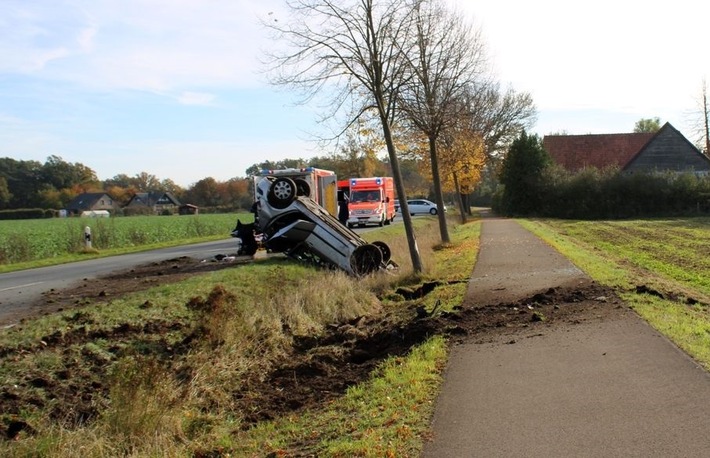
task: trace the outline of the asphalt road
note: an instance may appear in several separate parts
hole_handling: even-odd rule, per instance
[[[93,278],[116,271],[130,268],[138,265],[185,256],[197,259],[212,259],[219,254],[233,254],[237,248],[237,243],[235,239],[231,238],[226,240],[174,247],[83,261],[59,265],[0,274],[0,318],[4,314],[28,306],[41,298],[42,293],[49,290],[65,288],[78,281],[88,278]]]

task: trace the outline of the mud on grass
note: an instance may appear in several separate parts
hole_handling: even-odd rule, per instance
[[[344,394],[347,388],[366,380],[375,367],[388,357],[406,354],[412,347],[435,335],[446,335],[454,343],[467,341],[486,342],[509,334],[508,343],[513,343],[519,333],[543,333],[552,326],[572,326],[586,321],[610,319],[625,307],[613,292],[592,282],[573,288],[553,288],[517,302],[486,305],[446,312],[423,310],[420,300],[405,301],[379,316],[360,317],[343,323],[333,323],[319,336],[291,335],[292,344],[285,356],[272,363],[266,374],[261,370],[246,374],[231,396],[234,410],[241,419],[241,429],[247,429],[259,422],[307,409],[315,409]],[[74,299],[91,288],[96,297],[115,297],[125,292],[138,290],[142,284],[154,285],[175,281],[195,273],[195,269],[214,269],[228,267],[224,262],[208,266],[196,266],[185,259],[153,264],[105,278],[91,287],[88,283],[71,290],[51,292],[54,300],[65,308],[73,307],[65,319],[69,330],[44,336],[38,342],[21,348],[0,347],[0,367],[42,354],[48,362],[29,371],[12,375],[14,382],[0,386],[0,437],[9,440],[35,434],[35,426],[24,420],[28,410],[70,427],[85,425],[97,419],[108,402],[111,364],[124,355],[128,348],[140,348],[143,356],[160,361],[179,383],[189,383],[189,369],[184,366],[185,356],[203,337],[199,330],[184,322],[152,321],[139,326],[126,324],[116,326],[109,330],[96,330],[82,322],[85,318]],[[208,299],[194,299],[188,306],[203,313],[211,307]],[[217,286],[210,297],[217,298],[220,293]]]

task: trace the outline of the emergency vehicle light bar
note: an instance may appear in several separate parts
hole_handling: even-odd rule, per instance
[[[279,170],[271,169],[262,169],[261,174],[264,175],[271,175],[283,173],[305,173],[314,171],[315,169],[314,167],[308,166],[310,167],[300,168],[278,169]]]
[[[383,182],[381,177],[376,177],[375,180],[375,184],[378,185],[382,185]],[[351,180],[351,185],[353,188],[356,184],[358,180],[358,178],[354,178],[352,179]],[[367,180],[369,179],[364,179],[360,178],[359,180]]]

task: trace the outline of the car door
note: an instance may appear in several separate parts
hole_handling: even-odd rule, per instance
[[[409,211],[411,215],[415,215],[422,212],[423,206],[423,202],[420,200],[410,200],[412,201],[408,201],[409,209]]]

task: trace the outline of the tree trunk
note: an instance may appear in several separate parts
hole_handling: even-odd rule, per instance
[[[381,109],[380,116],[387,149],[398,198],[400,203],[400,208],[408,244],[413,271],[420,274],[423,270],[423,266],[417,243],[407,202],[407,198],[397,157],[389,121],[387,117]]]
[[[437,213],[440,231],[440,235],[442,243],[446,244],[450,243],[450,238],[448,230],[444,208],[443,196],[439,171],[436,143],[436,139],[433,135],[429,135],[429,147],[435,198],[438,211]]]
[[[459,185],[457,173],[455,171],[453,175],[455,190],[455,194],[457,197],[457,202],[461,218],[461,223],[464,224],[467,222],[467,213],[465,209],[463,200]]]
[[[703,118],[704,124],[705,148],[705,155],[710,157],[710,118],[709,120],[710,112],[710,107],[708,107],[707,87],[704,81],[703,83],[703,98],[702,102],[704,119]]]

